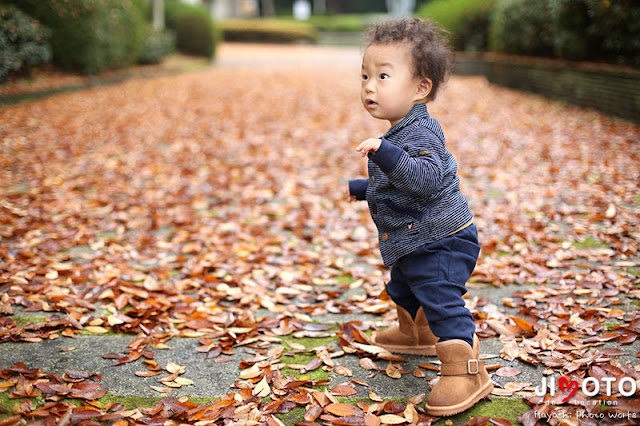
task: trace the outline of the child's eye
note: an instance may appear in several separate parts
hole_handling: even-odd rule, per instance
[[[383,73],[379,75],[380,79],[384,79],[383,80],[388,78],[389,76],[387,75],[389,74]]]
[[[363,74],[362,76],[362,80],[366,81],[367,79],[368,81],[368,76]]]

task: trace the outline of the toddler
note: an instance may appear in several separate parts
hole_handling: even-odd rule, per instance
[[[426,407],[430,414],[438,416],[452,415],[466,410],[491,392],[493,385],[479,356],[479,345],[472,316],[462,297],[466,292],[465,284],[474,269],[480,249],[467,200],[460,191],[456,162],[445,146],[445,139],[439,123],[429,115],[426,104],[434,99],[450,68],[451,53],[442,30],[431,21],[411,18],[382,22],[368,31],[362,65],[361,99],[365,108],[373,117],[389,121],[390,129],[380,138],[370,138],[359,144],[355,151],[368,158],[368,178],[349,181],[349,201],[366,200],[378,231],[380,249],[385,266],[391,266],[390,281],[386,287],[387,293],[396,304],[399,324],[374,336],[375,343],[394,352],[437,356],[441,362],[441,377],[430,393]]]

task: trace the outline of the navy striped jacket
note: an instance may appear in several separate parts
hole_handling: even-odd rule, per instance
[[[378,229],[380,249],[385,266],[391,265],[424,244],[431,243],[443,238],[458,230],[472,220],[472,215],[466,199],[460,190],[456,162],[450,152],[446,150],[444,135],[438,121],[429,117],[426,104],[416,104],[404,119],[387,131],[377,152],[368,154],[368,169],[369,179],[358,179],[349,181],[349,192],[360,200],[367,200],[371,215]]]

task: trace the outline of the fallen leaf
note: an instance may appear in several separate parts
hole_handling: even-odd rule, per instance
[[[324,409],[328,412],[337,416],[343,417],[352,416],[358,414],[358,410],[353,406],[348,404],[342,403],[334,403],[327,405]]]

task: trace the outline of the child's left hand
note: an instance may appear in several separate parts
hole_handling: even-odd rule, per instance
[[[370,151],[374,155],[379,148],[381,144],[381,139],[373,138],[369,138],[358,145],[356,149],[357,152],[360,152],[363,157],[367,155]]]

